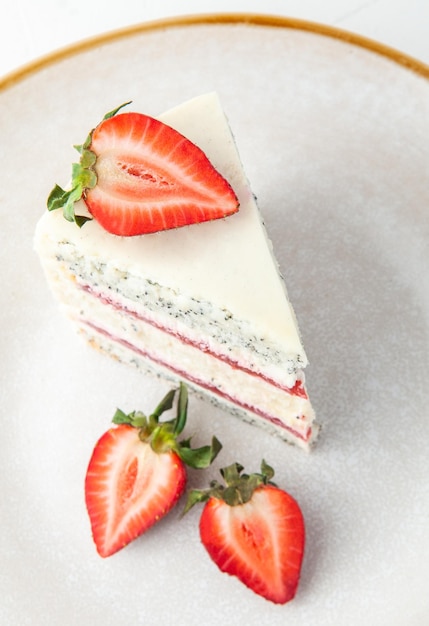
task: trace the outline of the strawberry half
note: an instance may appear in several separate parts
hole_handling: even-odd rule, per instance
[[[256,593],[275,603],[284,604],[295,596],[299,580],[304,551],[305,531],[302,513],[297,503],[290,495],[273,484],[270,480],[275,472],[263,460],[260,474],[245,475],[241,473],[243,469],[239,464],[234,464],[221,470],[226,486],[213,480],[210,489],[190,491],[185,512],[198,502],[206,502],[199,524],[201,541],[211,558],[221,571],[234,576]]]
[[[75,214],[74,203],[83,198],[91,215],[109,232],[116,235],[131,236],[140,235],[225,217],[237,211],[239,205],[237,197],[229,184],[212,165],[202,150],[174,129],[154,118],[138,113],[118,113],[124,104],[105,116],[100,124],[90,132],[84,144],[75,147],[81,154],[80,162],[73,164],[71,189],[67,191],[56,185],[50,193],[47,203],[49,210],[62,208],[65,218],[82,226],[89,218]]]
[[[195,449],[190,448],[190,440],[178,442],[177,438],[185,426],[187,413],[187,389],[181,383],[176,418],[159,423],[160,414],[172,407],[175,391],[169,392],[149,417],[140,412],[133,412],[128,415],[117,409],[113,421],[117,426],[110,429],[100,438],[94,449],[87,471],[85,482],[85,498],[94,540],[98,553],[103,557],[110,556],[128,544],[151,527],[173,508],[183,493],[186,485],[187,474],[185,464],[198,469],[207,467],[220,451],[221,445],[217,439],[213,438],[211,445]]]

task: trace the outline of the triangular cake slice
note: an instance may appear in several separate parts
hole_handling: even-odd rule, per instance
[[[316,438],[318,429],[304,383],[303,369],[307,362],[294,314],[256,203],[245,176],[231,132],[217,95],[212,93],[192,99],[159,117],[202,149],[215,167],[230,183],[240,202],[239,212],[227,218],[137,237],[119,237],[108,233],[93,219],[80,228],[64,219],[61,211],[46,212],[38,223],[35,244],[50,285],[66,312],[91,343],[122,361],[161,374],[170,379],[187,381],[188,386],[233,413],[271,429],[288,441],[307,449]]]

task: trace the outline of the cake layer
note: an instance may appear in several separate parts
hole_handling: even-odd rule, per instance
[[[215,386],[211,383],[193,379],[186,376],[184,371],[169,367],[161,361],[154,360],[127,343],[122,343],[91,326],[81,323],[77,325],[86,339],[94,347],[124,363],[131,364],[148,373],[159,375],[177,384],[181,381],[185,381],[192,391],[204,398],[208,398],[218,406],[248,422],[253,423],[292,444],[296,445],[308,452],[317,437],[320,428],[314,421],[310,427],[307,418],[303,419],[296,415],[295,422],[287,426],[277,418],[265,412],[264,408],[249,407],[246,402],[241,403],[239,398],[229,395],[226,390]],[[283,396],[278,402],[284,406],[289,404]],[[197,371],[198,361],[193,361],[193,371]],[[248,388],[249,380],[242,389]],[[268,410],[272,410],[271,406]]]
[[[185,380],[200,394],[208,393],[214,400],[243,415],[250,421],[266,422],[268,428],[276,427],[283,438],[306,449],[316,437],[319,428],[314,423],[314,414],[301,378],[296,379],[293,387],[289,389],[279,385],[265,375],[252,372],[241,363],[230,362],[208,350],[204,340],[192,342],[185,337],[162,326],[161,319],[151,315],[145,315],[144,308],[140,306],[138,315],[127,308],[123,308],[108,294],[102,295],[93,288],[79,287],[79,280],[61,261],[46,261],[45,269],[49,275],[52,288],[61,301],[63,311],[78,327],[91,342],[105,352],[124,362],[145,370],[162,368],[164,375],[175,380]]]

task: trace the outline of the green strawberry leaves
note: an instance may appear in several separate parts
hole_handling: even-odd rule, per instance
[[[71,189],[65,190],[56,184],[49,194],[47,201],[47,207],[49,211],[63,209],[63,214],[65,219],[76,224],[80,227],[93,218],[82,215],[76,215],[75,210],[75,205],[83,196],[86,190],[94,188],[97,184],[97,176],[94,169],[97,159],[97,155],[90,150],[94,128],[88,135],[84,143],[80,145],[73,146],[81,155],[79,162],[72,165]],[[123,104],[108,113],[104,116],[102,122],[117,114],[119,110],[128,105],[131,101]]]
[[[187,513],[195,504],[206,502],[212,497],[217,498],[222,500],[231,506],[236,506],[250,501],[256,488],[262,485],[275,485],[271,480],[274,475],[274,469],[263,460],[261,461],[261,473],[245,474],[241,474],[244,468],[237,462],[219,470],[226,484],[222,484],[215,480],[211,481],[209,489],[200,490],[190,490],[183,514]]]
[[[48,210],[50,211],[62,208],[65,219],[71,222],[75,222],[79,227],[83,226],[85,222],[91,220],[89,217],[75,214],[74,205],[81,199],[83,192],[83,188],[82,184],[78,183],[69,190],[64,190],[59,185],[55,185],[48,197],[47,204]]]
[[[160,453],[171,451],[176,452],[183,462],[190,467],[197,469],[207,468],[213,461],[223,446],[216,437],[212,438],[211,444],[197,448],[191,448],[191,438],[179,442],[177,438],[182,432],[186,424],[187,417],[188,395],[186,385],[180,382],[177,404],[176,415],[173,419],[159,422],[161,415],[172,408],[177,389],[169,391],[152,413],[148,416],[138,410],[127,414],[118,408],[112,420],[114,424],[126,424],[139,429],[139,436],[142,441],[149,443],[155,452]]]
[[[188,446],[188,441],[181,442],[181,445],[178,454],[185,464],[195,469],[203,469],[209,467],[222,448],[222,445],[216,437],[212,437],[211,443],[212,444],[193,449]]]

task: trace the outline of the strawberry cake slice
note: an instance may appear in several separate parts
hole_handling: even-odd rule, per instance
[[[72,191],[66,192],[56,185],[51,195],[49,209],[41,218],[36,228],[35,244],[49,284],[63,308],[90,343],[123,362],[176,381],[183,380],[194,391],[247,420],[266,427],[292,443],[308,450],[319,430],[305,387],[303,370],[307,363],[296,320],[257,206],[244,173],[234,141],[217,95],[209,92],[160,115],[159,121],[143,116],[114,112],[108,115],[80,147],[81,163],[73,168]],[[140,195],[146,196],[144,205],[135,199]]]

